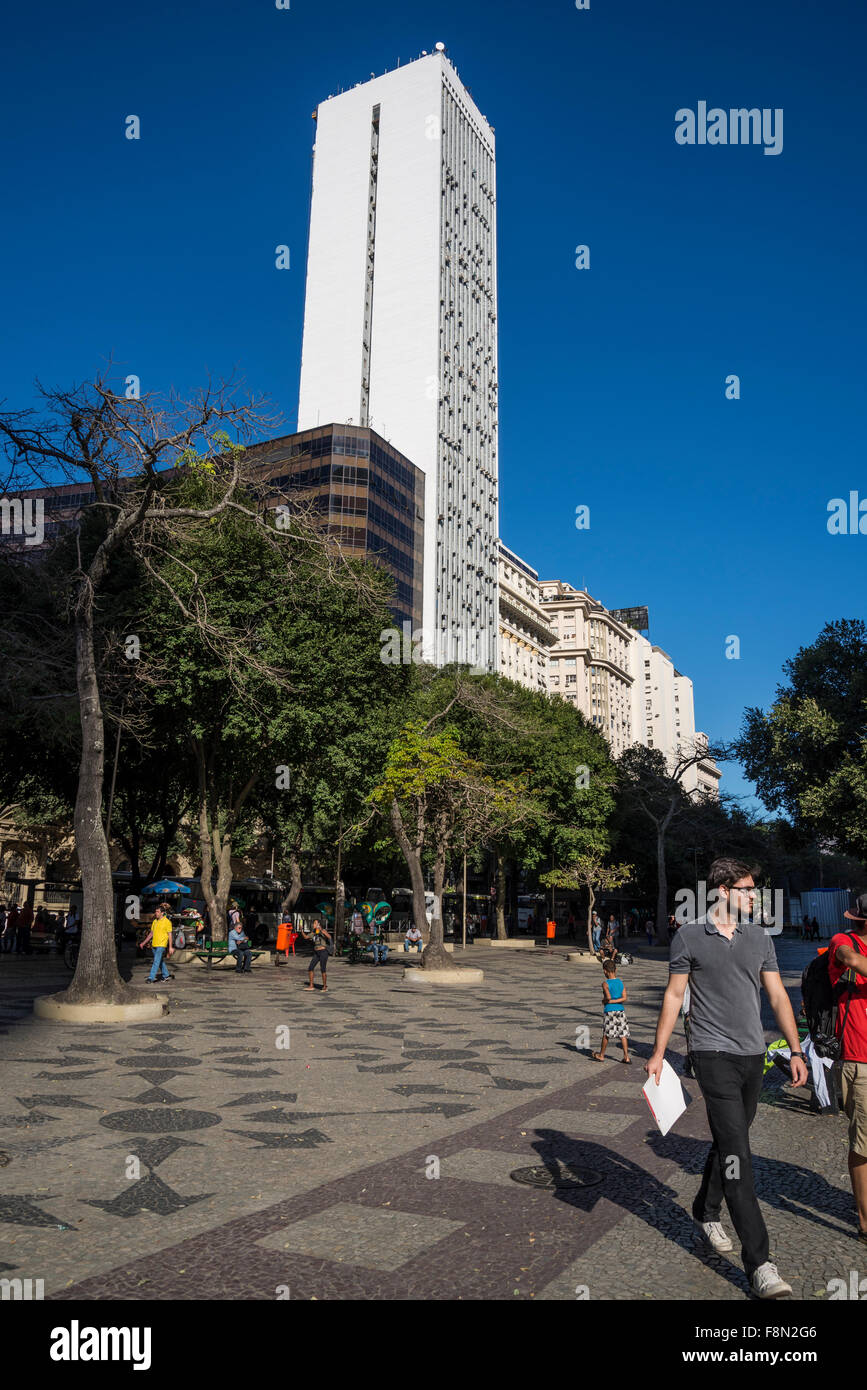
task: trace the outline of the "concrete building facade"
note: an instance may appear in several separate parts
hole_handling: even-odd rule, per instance
[[[448,653],[442,633],[474,631],[485,669],[497,670],[497,389],[496,189],[494,133],[443,51],[437,51],[321,102],[317,112],[298,423],[302,431],[332,420],[373,427],[425,474],[424,627],[432,633],[431,648]]]
[[[680,758],[707,747],[707,736],[695,729],[692,681],[677,670],[667,654],[638,631],[619,619],[588,593],[562,581],[540,581],[541,604],[547,619],[558,638],[548,652],[547,690],[551,696],[560,695],[580,710],[606,737],[616,758],[631,745],[638,744],[661,751],[672,769]],[[687,792],[717,795],[721,771],[709,756],[685,770],[682,784]]]
[[[557,639],[548,656],[548,690],[551,695],[560,695],[577,708],[607,737],[615,758],[634,742],[632,723],[632,673],[629,655],[634,631],[613,617],[600,602],[587,593],[561,581],[542,581],[540,586],[543,608],[548,621],[557,633]]]
[[[499,674],[531,689],[545,692],[547,688],[548,654],[557,639],[557,632],[550,624],[542,606],[538,573],[500,542],[499,549]]]
[[[631,651],[632,685],[632,719],[635,741],[662,752],[671,768],[682,757],[688,757],[708,746],[707,735],[695,729],[693,682],[677,670],[667,653],[636,631]],[[721,772],[712,759],[708,757],[686,769],[681,783],[688,793],[717,795]]]

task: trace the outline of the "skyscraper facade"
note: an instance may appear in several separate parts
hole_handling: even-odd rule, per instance
[[[497,327],[494,134],[443,51],[437,51],[321,102],[317,112],[298,424],[300,431],[333,422],[371,426],[425,474],[425,517],[423,622],[432,659],[445,661],[471,649],[481,667],[495,671],[497,643]]]

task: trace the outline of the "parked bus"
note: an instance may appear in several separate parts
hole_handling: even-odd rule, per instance
[[[467,893],[467,938],[487,934],[493,909],[490,897],[484,894]],[[457,939],[462,938],[463,928],[463,894],[459,892],[445,892],[443,896],[443,912],[444,936]]]

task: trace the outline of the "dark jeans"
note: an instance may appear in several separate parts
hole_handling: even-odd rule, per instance
[[[17,954],[31,954],[31,929],[26,926],[19,926],[17,930],[16,943],[15,950]]]
[[[236,971],[241,972],[250,971],[252,959],[251,949],[238,946],[234,952],[236,963]]]
[[[700,1188],[693,1205],[693,1217],[701,1223],[719,1221],[723,1195],[742,1246],[741,1256],[748,1277],[769,1258],[768,1234],[754,1190],[752,1159],[749,1143],[749,1129],[755,1116],[762,1083],[764,1054],[743,1055],[712,1051],[698,1051],[689,1054],[705,1103],[713,1141],[705,1167]]]

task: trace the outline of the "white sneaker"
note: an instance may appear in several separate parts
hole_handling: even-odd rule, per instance
[[[752,1290],[761,1299],[774,1299],[792,1295],[792,1288],[781,1278],[775,1265],[769,1262],[765,1262],[753,1272],[750,1282]]]
[[[733,1250],[733,1245],[720,1222],[716,1221],[697,1224],[705,1239],[715,1252],[721,1253]]]

